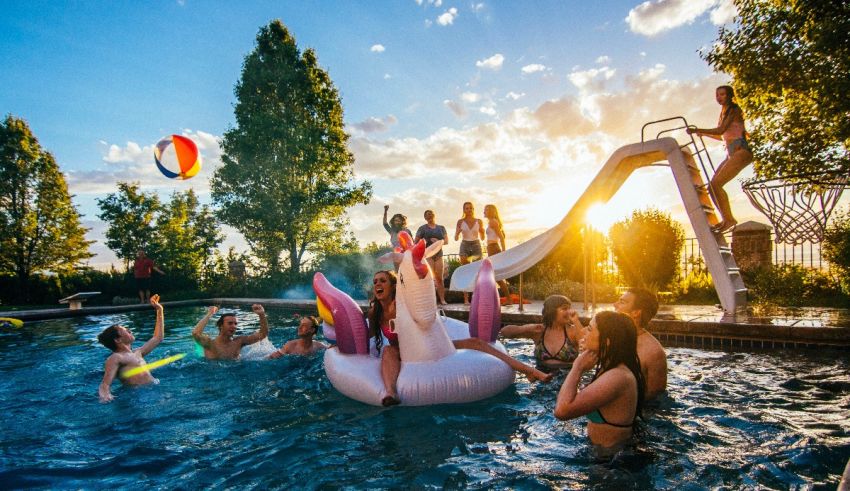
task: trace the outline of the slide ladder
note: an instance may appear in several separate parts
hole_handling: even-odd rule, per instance
[[[730,248],[722,234],[714,234],[710,227],[719,222],[713,207],[709,188],[703,178],[700,166],[705,167],[705,161],[711,164],[704,146],[700,150],[695,139],[681,147],[676,139],[669,137],[661,137],[624,146],[615,151],[563,219],[554,227],[531,239],[490,258],[498,281],[518,275],[528,269],[548,255],[563,238],[568,229],[584,223],[586,213],[591,206],[607,202],[619,189],[625,181],[636,169],[664,161],[668,162],[716,289],[723,309],[728,313],[733,313],[746,305],[746,289]],[[477,261],[457,268],[452,275],[450,289],[461,291],[472,291],[475,277],[482,262]],[[649,123],[648,125],[679,119],[687,126],[683,117]],[[672,132],[682,127],[661,132]]]

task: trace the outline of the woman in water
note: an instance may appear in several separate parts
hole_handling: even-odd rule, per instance
[[[395,300],[397,277],[393,271],[379,271],[373,277],[373,295],[367,315],[371,335],[375,340],[375,346],[381,357],[381,374],[386,394],[382,401],[382,405],[387,406],[397,405],[401,402],[397,389],[397,381],[401,366],[401,362],[398,337],[394,325],[396,313],[395,306]],[[494,348],[489,343],[477,338],[461,339],[452,341],[456,349],[472,349],[486,353],[498,358],[516,370],[524,374],[531,381],[550,381],[553,375],[544,373],[530,366],[526,365]],[[383,346],[384,336],[388,341],[389,345]]]
[[[544,302],[542,314],[543,324],[508,325],[502,328],[499,335],[505,338],[524,338],[533,340],[535,345],[534,352],[538,365],[552,369],[569,368],[579,353],[579,344],[587,332],[580,322],[577,313],[571,307],[571,302],[567,297],[560,295],[551,295]]]
[[[488,257],[493,256],[505,250],[505,234],[498,210],[494,204],[487,204],[484,209],[484,216],[488,221],[487,227],[485,232],[487,253]],[[505,305],[512,305],[509,286],[506,280],[502,280],[498,282],[506,300]]]
[[[398,213],[392,216],[388,224],[387,220],[387,216],[389,208],[389,204],[384,206],[383,221],[383,225],[385,229],[390,235],[390,242],[393,248],[399,247],[400,245],[398,235],[401,231],[406,231],[409,235],[413,235],[407,227],[407,218],[405,215]]]
[[[591,320],[590,329],[583,343],[585,350],[577,357],[558,394],[554,411],[555,418],[565,420],[587,415],[588,421],[587,426],[588,436],[594,445],[607,448],[619,446],[632,436],[636,419],[640,415],[645,388],[637,352],[636,328],[630,317],[621,313],[605,311],[598,314]],[[583,373],[595,367],[596,371],[590,383],[579,392],[578,386]]]
[[[728,156],[718,167],[710,182],[712,192],[722,220],[711,229],[716,233],[721,233],[731,229],[738,223],[733,216],[727,193],[723,190],[723,186],[734,178],[749,164],[753,161],[753,156],[747,141],[743,111],[734,101],[734,92],[731,86],[725,85],[716,88],[716,102],[722,106],[717,127],[710,129],[691,127],[687,128],[687,133],[700,136],[704,135],[718,140],[723,139],[726,145]]]
[[[414,242],[424,239],[426,243],[426,247],[439,240],[442,240],[444,245],[448,243],[448,237],[447,232],[444,226],[436,224],[435,217],[435,213],[431,210],[426,210],[424,213],[425,224],[418,228]],[[428,263],[433,271],[438,300],[440,305],[446,305],[444,279],[444,271],[443,252],[441,247],[438,252],[427,259]]]
[[[456,228],[455,241],[457,241],[462,237],[459,253],[460,261],[461,265],[467,264],[482,257],[481,241],[485,238],[485,233],[482,221],[474,216],[474,205],[470,202],[463,203],[463,217],[457,221]],[[464,291],[464,305],[469,303],[468,293]]]

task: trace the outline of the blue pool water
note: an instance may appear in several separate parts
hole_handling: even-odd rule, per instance
[[[550,385],[530,385],[523,379],[495,398],[467,405],[382,409],[359,404],[335,392],[323,374],[321,358],[291,357],[273,361],[209,362],[195,357],[189,332],[205,310],[197,306],[166,310],[166,339],[147,359],[151,361],[186,351],[190,356],[154,372],[161,384],[137,388],[113,387],[115,402],[101,405],[95,395],[108,351],[96,343],[96,334],[113,323],[124,323],[135,331],[138,346],[152,335],[153,311],[28,323],[22,330],[0,332],[0,487],[87,488],[290,488],[346,487],[357,488],[593,488],[597,489],[810,488],[835,489],[850,452],[850,365],[844,352],[782,352],[736,353],[675,348],[670,350],[670,394],[651,410],[635,447],[602,460],[587,443],[583,419],[561,423],[552,417],[552,407],[563,375]],[[296,335],[292,314],[270,309],[271,341],[277,346]],[[525,361],[531,360],[531,344],[510,340],[508,350]],[[240,326],[248,332],[258,327],[254,315],[242,310]]]

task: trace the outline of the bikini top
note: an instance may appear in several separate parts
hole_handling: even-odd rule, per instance
[[[535,344],[534,353],[537,360],[541,362],[550,359],[561,361],[567,363],[572,363],[579,354],[577,347],[570,342],[569,337],[566,333],[563,345],[554,355],[549,352],[545,345],[545,334],[547,327],[544,326],[544,331],[540,338]]]
[[[601,424],[605,424],[616,427],[621,428],[630,428],[634,426],[636,415],[633,418],[631,423],[624,425],[620,424],[612,423],[606,420],[602,415],[599,409],[597,409],[587,414],[587,419],[594,423]]]
[[[398,334],[390,329],[390,323],[388,322],[381,325],[381,329],[384,336],[392,343],[398,343]]]
[[[496,229],[492,227],[488,226],[485,231],[486,237],[488,243],[493,242],[500,242],[500,237]]]
[[[479,230],[480,220],[476,219],[473,226],[469,227],[465,219],[461,219],[461,227],[462,239],[465,241],[479,241]]]
[[[725,142],[730,142],[738,139],[745,138],[745,131],[743,121],[732,121],[722,136]]]

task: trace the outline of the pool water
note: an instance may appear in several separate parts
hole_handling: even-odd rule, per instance
[[[161,383],[138,388],[113,387],[115,402],[100,405],[96,393],[108,351],[96,342],[97,333],[113,323],[124,323],[136,333],[136,348],[153,334],[154,311],[28,323],[23,329],[0,332],[0,482],[3,488],[205,488],[209,487],[268,488],[387,488],[593,488],[597,489],[810,488],[835,489],[850,453],[850,364],[844,352],[773,352],[739,353],[674,348],[669,350],[669,394],[651,409],[634,446],[610,458],[600,458],[586,440],[585,419],[559,422],[551,414],[563,374],[552,385],[531,385],[523,378],[497,397],[471,404],[417,408],[376,408],[349,400],[334,390],[324,375],[321,357],[287,357],[271,361],[209,362],[195,356],[190,330],[206,310],[197,306],[166,310],[166,339],[147,358],[148,362],[183,352],[190,355],[153,373]],[[270,309],[271,341],[277,346],[296,335],[292,313]],[[509,340],[508,351],[527,362],[532,359],[531,343]],[[240,330],[250,332],[257,328],[257,317],[245,309],[239,312]]]

